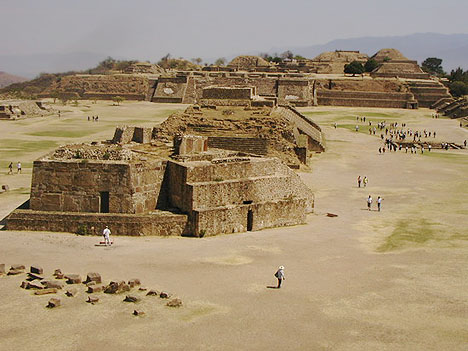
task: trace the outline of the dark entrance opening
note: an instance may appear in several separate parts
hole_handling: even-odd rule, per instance
[[[252,210],[248,210],[247,219],[247,231],[252,231],[253,225],[253,212]]]
[[[103,213],[109,213],[109,192],[100,192],[100,212]]]
[[[251,200],[247,200],[243,201],[243,204],[251,204],[254,202]]]

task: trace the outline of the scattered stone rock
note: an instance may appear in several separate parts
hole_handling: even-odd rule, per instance
[[[26,289],[26,288],[29,283],[28,281],[23,281],[20,286],[21,288]]]
[[[338,215],[336,214],[331,213],[327,213],[327,216],[330,217],[338,217]]]
[[[155,290],[149,290],[147,294],[145,295],[150,296],[159,296],[159,292]]]
[[[87,283],[86,284],[87,287],[94,285],[96,285],[96,282],[92,281]]]
[[[90,287],[89,285],[87,292],[89,293],[93,293],[102,292],[104,288],[104,286],[100,285],[91,285]]]
[[[53,275],[55,276],[59,275],[63,275],[62,271],[60,270],[62,269],[55,269]]]
[[[44,280],[40,282],[47,288],[51,288],[62,289],[64,284],[62,282],[55,280]]]
[[[39,266],[31,266],[30,269],[30,273],[37,274],[43,274],[43,268]]]
[[[124,282],[126,281],[117,281],[119,282],[111,281],[108,286],[107,285],[104,291],[106,293],[113,294],[122,292],[126,291],[130,291],[130,287]]]
[[[178,298],[177,298],[170,300],[166,305],[166,306],[171,307],[180,307],[184,304],[182,304],[182,300]]]
[[[97,303],[99,300],[99,298],[94,296],[88,296],[88,298],[86,302],[93,304]]]
[[[136,303],[134,302],[139,302],[141,299],[135,296],[131,295],[127,295],[123,301],[126,302],[131,302]]]
[[[40,281],[31,281],[27,283],[26,289],[44,289],[44,287],[41,283]]]
[[[32,273],[28,273],[28,279],[29,281],[38,280],[43,280],[44,278],[43,276],[36,274]]]
[[[72,289],[67,289],[66,293],[65,293],[68,297],[72,297],[76,296],[76,295],[78,292],[76,288],[70,288]]]
[[[88,273],[87,276],[85,283],[94,282],[98,284],[102,283],[101,275],[100,274],[95,272],[90,272],[92,273]]]
[[[57,293],[57,289],[53,288],[49,288],[47,289],[39,290],[35,291],[35,295],[41,295]]]
[[[145,315],[145,312],[140,310],[134,310],[133,313],[133,315],[137,316],[141,316]]]
[[[80,284],[82,281],[81,277],[77,274],[68,274],[64,276],[67,281],[68,284]]]
[[[161,297],[159,298],[162,298],[166,299],[170,297],[170,294],[169,294],[165,292],[161,292],[159,296]]]
[[[57,307],[61,305],[61,300],[58,298],[51,298],[48,303],[47,307],[49,308],[53,308]]]
[[[142,291],[147,291],[147,288],[145,287],[141,287],[137,290]]]
[[[5,264],[0,264],[0,274],[5,274],[6,272],[5,268]]]
[[[64,274],[60,273],[62,274],[59,274],[55,275],[55,278],[58,279],[64,279]]]
[[[16,275],[24,273],[24,270],[20,269],[21,270],[11,269],[10,269],[7,275]]]
[[[10,269],[11,270],[24,270],[25,268],[25,266],[21,264],[15,264],[11,266]]]
[[[136,279],[132,279],[128,281],[128,285],[132,288],[136,286],[142,285],[141,284],[141,283],[139,279],[135,278]]]

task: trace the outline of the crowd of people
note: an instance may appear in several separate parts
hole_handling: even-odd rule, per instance
[[[99,118],[99,116],[97,115],[95,116],[91,116],[93,117],[87,116],[87,120],[90,121],[91,121],[91,117],[93,122],[98,122]]]

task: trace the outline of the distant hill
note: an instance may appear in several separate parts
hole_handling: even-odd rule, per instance
[[[19,83],[29,80],[26,78],[10,74],[0,71],[0,89],[14,83]]]
[[[312,58],[325,51],[346,50],[358,50],[371,56],[379,50],[383,48],[394,48],[400,50],[407,58],[416,60],[420,63],[429,57],[437,57],[443,59],[442,65],[447,72],[460,66],[464,69],[468,69],[468,34],[449,34],[427,33],[419,33],[411,35],[399,36],[377,37],[365,37],[334,40],[325,44],[300,47],[292,47],[274,48],[270,50],[270,53],[277,52],[279,53],[288,50],[308,58]]]

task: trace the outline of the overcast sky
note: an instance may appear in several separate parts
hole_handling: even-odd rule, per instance
[[[298,0],[267,1],[261,0],[103,0],[0,0],[1,17],[0,24],[0,55],[9,55],[47,53],[94,52],[112,56],[156,61],[166,53],[187,58],[198,57],[217,57],[256,51],[266,51],[273,47],[293,47],[325,43],[334,39],[367,36],[405,35],[418,32],[457,33],[468,33],[468,0],[336,0],[332,1]]]

